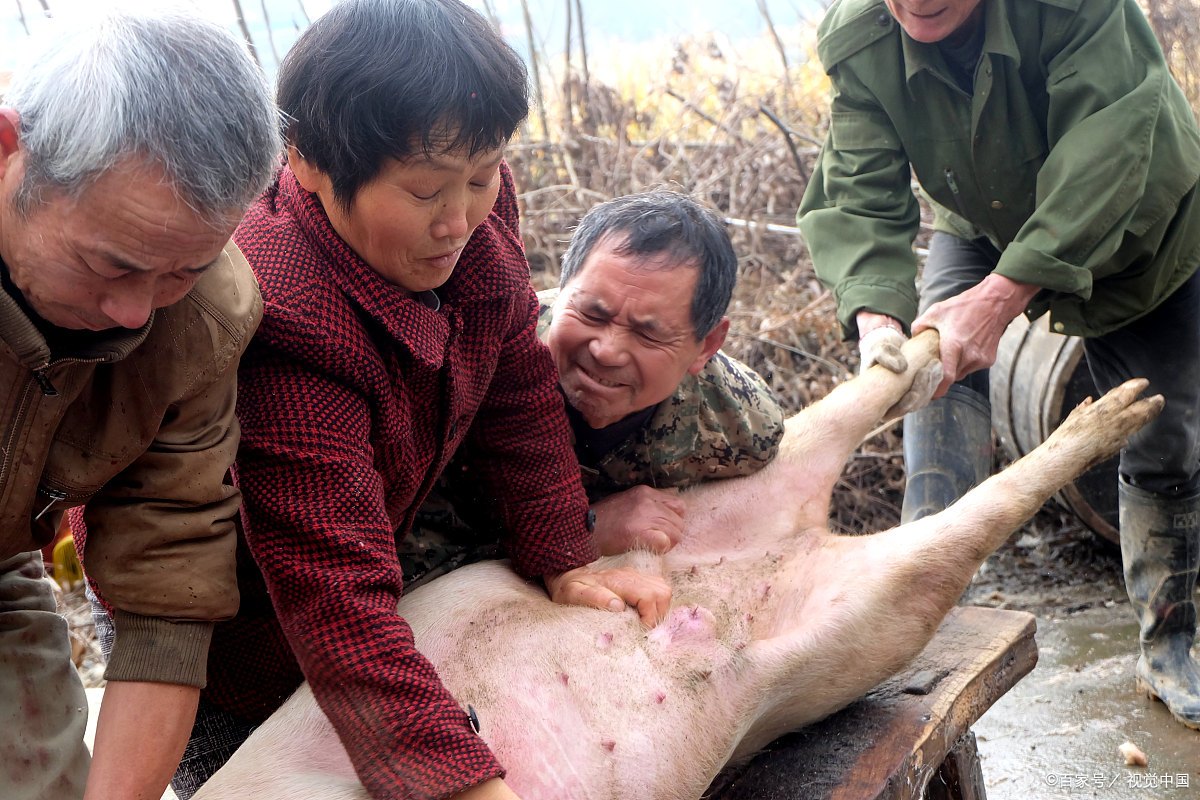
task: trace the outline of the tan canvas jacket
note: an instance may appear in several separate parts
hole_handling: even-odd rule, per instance
[[[235,456],[239,433],[234,415],[238,359],[261,318],[262,304],[253,273],[232,243],[182,301],[155,312],[142,330],[98,337],[68,354],[51,353],[46,340],[12,297],[0,290],[0,559],[40,547],[49,541],[65,509],[85,503],[86,539],[85,570],[115,611],[117,635],[107,675],[110,680],[141,680],[202,686],[212,622],[231,617],[238,607],[234,524],[240,498],[226,475]]]

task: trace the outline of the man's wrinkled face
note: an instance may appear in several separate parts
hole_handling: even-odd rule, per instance
[[[153,310],[179,302],[219,257],[239,218],[231,214],[221,225],[213,225],[176,196],[158,167],[134,160],[121,161],[74,198],[51,190],[25,214],[18,213],[13,196],[22,179],[24,152],[0,142],[0,253],[14,285],[37,314],[50,323],[61,328],[99,331],[116,328],[136,329],[145,324]]]
[[[723,342],[729,321],[723,320],[710,334],[697,340],[691,318],[691,304],[698,278],[696,266],[664,262],[663,257],[621,254],[613,248],[623,240],[607,237],[599,240],[569,283],[560,290],[547,340],[560,375],[560,384],[569,403],[578,410],[592,428],[602,428],[669,398],[687,374],[698,374]]]
[[[957,31],[969,22],[973,22],[976,10],[981,8],[982,0],[885,0],[886,4],[893,16],[909,36],[916,41],[926,43],[935,43],[941,41]]]

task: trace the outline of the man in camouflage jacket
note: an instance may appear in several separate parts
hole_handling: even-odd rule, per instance
[[[640,484],[661,489],[678,489],[708,480],[748,475],[762,468],[774,458],[783,432],[783,413],[775,396],[755,371],[720,351],[709,357],[697,374],[686,370],[672,393],[660,402],[632,415],[638,423],[602,453],[596,453],[585,465],[579,452],[580,439],[590,435],[585,418],[572,408],[568,413],[575,435],[584,486],[593,502]],[[562,290],[558,288],[538,292],[540,307],[538,335],[544,342],[549,341],[554,324],[554,308]]]
[[[725,314],[736,278],[736,254],[719,218],[682,195],[660,191],[622,197],[593,208],[582,220],[563,259],[560,288],[541,291],[538,336],[549,346],[558,369],[584,485],[596,517],[595,534],[602,554],[620,552],[636,545],[665,552],[683,533],[683,509],[675,491],[700,482],[752,474],[773,460],[783,433],[783,412],[772,392],[752,370],[719,351],[730,326]],[[464,466],[470,460],[458,458],[444,476],[443,493],[424,507],[407,552],[402,554],[410,588],[486,553],[472,546],[462,520],[478,530],[490,527],[490,502],[473,489],[478,483]]]

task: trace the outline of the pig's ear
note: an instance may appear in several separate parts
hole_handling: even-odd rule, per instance
[[[729,317],[723,317],[717,325],[704,337],[701,350],[688,369],[689,374],[697,375],[722,346],[726,338],[730,325]]]

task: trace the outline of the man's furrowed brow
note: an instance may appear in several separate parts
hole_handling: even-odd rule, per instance
[[[572,304],[578,309],[590,314],[607,317],[611,316],[611,312],[605,304],[599,298],[585,295],[583,296],[576,295],[572,300]]]
[[[150,273],[155,270],[151,267],[136,263],[124,257],[109,251],[102,250],[98,253],[114,267],[125,272]],[[220,255],[216,259],[194,267],[183,267],[175,271],[198,275],[204,273],[219,262]]]
[[[141,264],[136,263],[125,257],[110,251],[102,249],[98,251],[100,256],[111,265],[118,269],[129,272],[152,272],[151,268]]]

